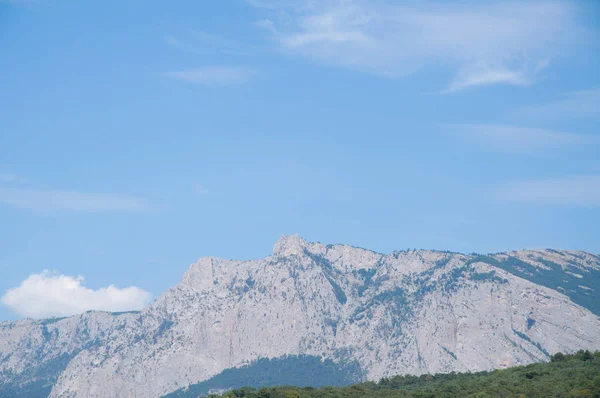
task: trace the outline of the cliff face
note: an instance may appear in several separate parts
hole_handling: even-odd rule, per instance
[[[181,281],[140,313],[111,314],[89,313],[61,320],[8,322],[0,324],[0,384],[7,386],[47,385],[52,397],[157,397],[260,358],[277,358],[287,355],[312,355],[342,363],[356,363],[362,370],[362,377],[373,379],[400,373],[415,374],[490,369],[546,360],[551,353],[600,348],[600,319],[593,303],[600,301],[600,258],[587,253],[549,250],[514,252],[483,256],[431,251],[396,252],[386,255],[350,246],[309,243],[295,235],[278,240],[271,256],[255,261],[231,261],[205,257],[192,265]]]

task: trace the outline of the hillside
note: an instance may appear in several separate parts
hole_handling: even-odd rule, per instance
[[[383,379],[377,383],[369,382],[341,388],[312,388],[284,387],[255,389],[247,388],[227,392],[223,398],[324,398],[331,397],[340,398],[353,397],[376,398],[417,397],[421,398],[490,397],[562,398],[569,397],[600,397],[600,352],[581,351],[574,355],[555,354],[550,363],[540,363],[489,372],[466,373],[413,376],[399,376]],[[180,397],[198,396],[181,394]]]
[[[486,371],[548,360],[553,353],[600,349],[600,282],[600,258],[589,253],[554,250],[521,251],[484,255],[422,250],[402,251],[384,254],[350,246],[313,243],[296,236],[285,236],[276,243],[272,254],[261,260],[245,261],[203,258],[189,268],[181,281],[141,312],[116,314],[91,312],[64,319],[0,322],[0,396],[11,396],[7,391],[31,391],[41,397],[159,397],[189,386],[232,388],[240,386],[221,382],[232,379],[227,372],[238,372],[236,378],[246,381],[249,374],[270,374],[271,365],[286,371],[285,383],[306,385],[314,373],[330,375],[321,384],[346,384],[403,374],[426,374]]]

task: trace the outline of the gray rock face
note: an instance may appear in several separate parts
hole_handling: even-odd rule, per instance
[[[112,314],[93,312],[61,320],[4,322],[0,324],[0,384],[52,381],[51,397],[157,397],[211,377],[226,369],[259,359],[302,354],[358,363],[369,380],[391,375],[486,370],[547,360],[550,353],[600,348],[600,318],[590,310],[573,302],[566,294],[575,290],[553,288],[546,271],[575,274],[583,288],[571,294],[596,295],[595,277],[600,274],[600,258],[587,253],[548,250],[516,252],[484,256],[431,251],[404,251],[385,255],[350,246],[309,243],[295,235],[278,240],[271,256],[255,261],[235,261],[204,257],[191,266],[181,281],[140,313]]]

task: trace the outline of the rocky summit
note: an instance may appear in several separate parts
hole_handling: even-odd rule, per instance
[[[0,397],[155,397],[182,394],[198,385],[221,378],[229,372],[251,372],[266,361],[297,361],[298,365],[286,367],[286,384],[301,383],[304,366],[324,364],[338,371],[319,372],[330,384],[377,379],[392,375],[487,370],[547,360],[553,353],[600,349],[600,257],[585,252],[554,250],[527,250],[485,255],[423,250],[410,250],[384,254],[345,245],[328,245],[308,242],[297,236],[282,236],[269,257],[246,262],[203,257],[188,270],[181,281],[141,312],[123,313],[90,312],[64,319],[28,320],[0,323]],[[223,381],[218,388],[237,387]],[[339,371],[345,371],[345,378],[338,378]]]

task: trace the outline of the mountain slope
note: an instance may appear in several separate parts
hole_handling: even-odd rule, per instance
[[[359,378],[377,379],[390,375],[486,370],[546,360],[551,353],[600,348],[600,318],[594,314],[593,300],[575,302],[567,296],[573,285],[559,285],[560,278],[537,278],[549,269],[556,275],[578,274],[585,293],[594,299],[600,286],[586,277],[600,271],[600,260],[587,253],[555,251],[516,252],[483,256],[431,251],[403,251],[385,255],[350,246],[309,243],[295,235],[278,240],[271,256],[255,261],[238,261],[204,258],[192,265],[179,284],[170,289],[139,314],[90,313],[50,323],[27,321],[0,324],[0,383],[8,385],[45,382],[53,384],[51,397],[157,397],[220,374],[223,370],[250,364],[259,359],[299,355],[324,358],[360,369]],[[506,265],[505,255],[542,271],[531,270],[520,263]],[[38,370],[58,359],[60,365],[40,375]]]
[[[576,303],[585,307],[600,317],[600,270],[597,266],[600,262],[600,257],[584,252],[570,252],[547,249],[548,250],[525,250],[508,253],[497,254],[480,259],[515,275],[539,284],[559,291],[563,293]]]

